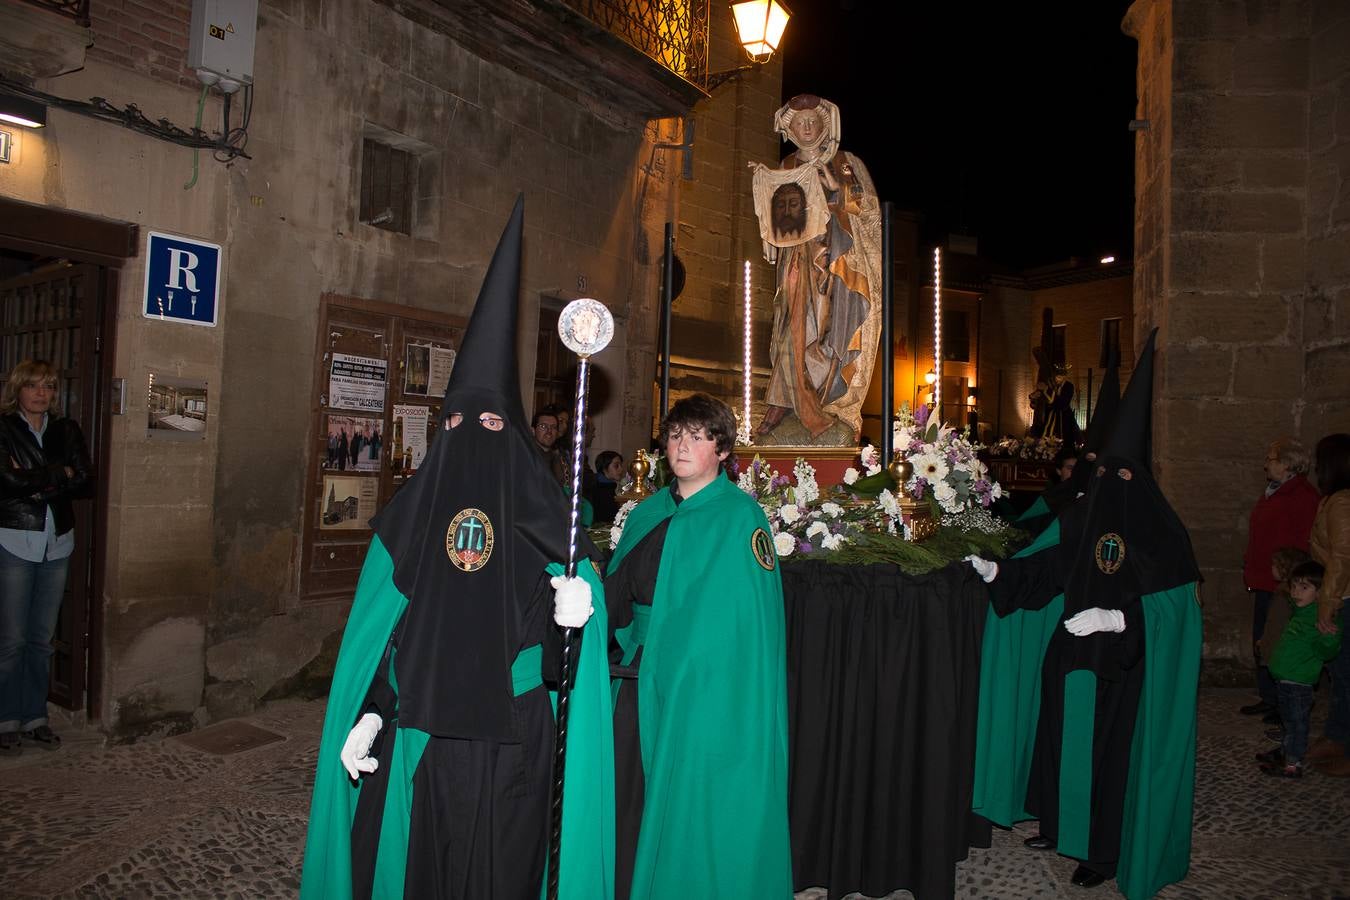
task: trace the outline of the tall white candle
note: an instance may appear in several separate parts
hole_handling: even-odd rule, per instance
[[[742,444],[746,445],[750,444],[752,360],[751,350],[752,320],[751,265],[747,258],[744,263],[743,360],[743,412],[739,438]]]
[[[934,252],[934,363],[933,370],[936,376],[933,387],[934,407],[934,412],[941,422],[942,354],[942,345],[941,326],[942,322],[941,297],[941,252],[940,247],[935,247]]]

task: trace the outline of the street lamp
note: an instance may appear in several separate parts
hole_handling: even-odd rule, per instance
[[[706,91],[710,93],[725,82],[768,62],[778,47],[792,12],[778,0],[734,0],[730,5],[740,43],[752,62],[729,70],[709,74]]]
[[[742,46],[753,61],[761,64],[767,62],[778,47],[791,14],[789,10],[777,0],[743,0],[730,5]]]

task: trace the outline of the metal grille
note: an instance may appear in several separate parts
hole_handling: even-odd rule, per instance
[[[24,0],[31,5],[40,7],[72,19],[79,24],[86,27],[90,25],[89,12],[90,0]]]
[[[675,74],[702,88],[706,87],[708,72],[708,38],[709,0],[562,0],[565,4],[613,34]]]
[[[412,154],[366,137],[363,142],[360,208],[360,221],[373,226],[405,234],[411,234],[412,196],[416,171],[416,159]]]

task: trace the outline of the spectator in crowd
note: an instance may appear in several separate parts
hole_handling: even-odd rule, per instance
[[[1276,580],[1272,567],[1272,556],[1278,548],[1293,548],[1306,551],[1319,500],[1317,492],[1305,476],[1309,463],[1308,455],[1301,442],[1289,437],[1280,437],[1269,446],[1264,461],[1264,473],[1268,481],[1249,516],[1248,541],[1244,559],[1244,582],[1252,598],[1252,640],[1259,700],[1240,709],[1243,715],[1263,715],[1273,723],[1279,719],[1277,691],[1260,650],[1267,623]]]
[[[73,499],[92,494],[92,466],[83,434],[76,421],[59,415],[56,369],[45,361],[24,360],[9,373],[0,396],[0,755],[19,754],[25,740],[42,749],[56,749],[61,741],[48,724],[47,710],[52,644],[75,542]]]
[[[597,457],[595,465],[595,475],[589,497],[594,508],[596,522],[612,522],[620,505],[616,497],[617,488],[624,475],[624,461],[622,455],[615,450],[602,451]]]
[[[1318,485],[1323,497],[1313,524],[1310,546],[1311,556],[1326,569],[1318,596],[1318,629],[1325,634],[1339,633],[1342,638],[1340,650],[1329,666],[1332,678],[1332,703],[1324,734],[1305,756],[1305,760],[1316,762],[1319,772],[1342,777],[1350,776],[1350,648],[1350,641],[1345,640],[1345,631],[1350,625],[1350,606],[1344,602],[1350,592],[1350,434],[1339,433],[1325,436],[1315,448],[1315,468]]]
[[[1301,777],[1304,771],[1304,756],[1307,749],[1313,690],[1324,663],[1336,656],[1341,640],[1339,633],[1325,634],[1316,628],[1318,591],[1324,579],[1324,567],[1309,560],[1295,568],[1289,575],[1289,588],[1294,608],[1292,615],[1284,628],[1278,648],[1270,661],[1270,673],[1278,682],[1279,711],[1283,727],[1281,748],[1257,756],[1263,772],[1270,775],[1293,778]]]

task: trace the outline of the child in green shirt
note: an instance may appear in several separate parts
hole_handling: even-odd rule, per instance
[[[1277,681],[1279,708],[1284,732],[1283,745],[1270,753],[1258,755],[1262,771],[1270,776],[1296,778],[1304,773],[1303,757],[1308,745],[1309,723],[1313,697],[1313,688],[1325,663],[1336,656],[1341,642],[1341,634],[1324,634],[1317,629],[1317,595],[1323,579],[1324,569],[1319,563],[1308,561],[1297,566],[1289,573],[1289,588],[1293,608],[1280,640],[1269,662],[1270,675]]]

